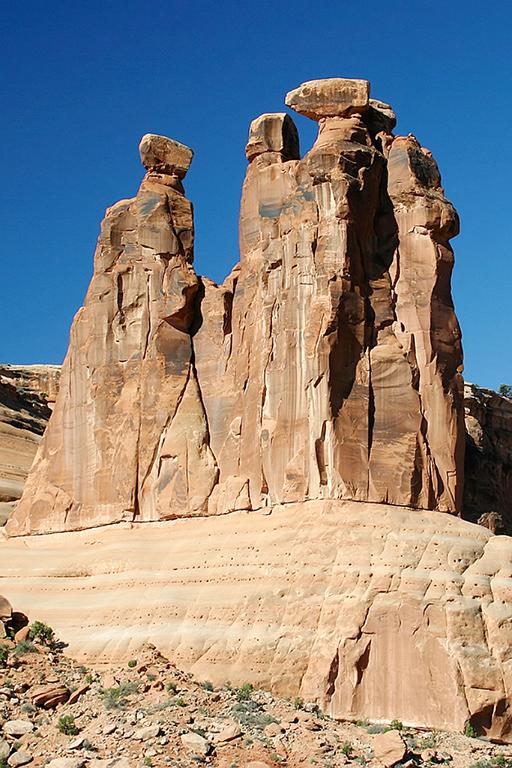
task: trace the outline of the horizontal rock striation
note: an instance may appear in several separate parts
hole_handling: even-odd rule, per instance
[[[0,541],[2,564],[2,591],[12,603],[47,622],[69,643],[69,653],[87,663],[135,658],[145,640],[153,643],[179,666],[192,672],[198,680],[269,687],[283,695],[318,703],[330,716],[353,719],[400,720],[407,724],[461,730],[470,721],[479,733],[510,740],[511,724],[509,705],[512,603],[510,599],[512,540],[448,515],[363,502],[313,501],[275,507],[270,514],[243,513],[149,524],[125,524],[87,531]]]
[[[7,365],[0,365],[0,525],[3,525],[11,514],[17,500],[21,497],[25,481],[33,461],[52,410],[58,389],[60,366],[44,365],[29,365],[25,366]]]

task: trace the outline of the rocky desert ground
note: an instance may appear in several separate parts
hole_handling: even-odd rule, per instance
[[[512,766],[512,748],[480,739],[470,729],[461,734],[407,728],[397,721],[382,723],[336,721],[325,716],[318,707],[299,698],[286,700],[254,687],[250,681],[236,688],[228,682],[219,687],[206,680],[197,680],[179,669],[150,645],[142,647],[136,657],[120,665],[80,666],[65,654],[65,643],[57,638],[47,624],[37,621],[31,623],[19,612],[12,613],[7,601],[0,599],[5,638],[0,641],[0,765],[15,768],[25,765],[55,768],[178,768],[202,765],[223,768],[279,768],[361,766],[380,768],[446,765],[455,768],[506,768]]]

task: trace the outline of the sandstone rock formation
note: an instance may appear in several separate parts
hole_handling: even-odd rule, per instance
[[[512,535],[512,401],[490,390],[466,383],[464,404],[465,408],[466,438],[465,473],[463,515],[465,519],[484,525],[497,533]]]
[[[54,404],[58,388],[60,366],[42,365],[19,366],[7,365],[0,365],[0,525],[3,525],[11,513],[15,503],[22,495],[23,487]]]
[[[10,599],[31,604],[70,641],[72,653],[109,659],[130,656],[148,639],[171,654],[181,666],[217,681],[252,682],[313,701],[335,717],[391,719],[439,728],[462,728],[469,722],[487,735],[512,740],[510,653],[512,610],[512,540],[444,513],[461,511],[464,439],[461,341],[450,293],[453,254],[448,241],[458,232],[457,214],[444,195],[435,161],[413,136],[395,138],[393,108],[370,98],[366,81],[327,80],[305,83],[286,97],[289,105],[319,122],[318,140],[301,160],[294,121],[284,113],[264,114],[252,122],[246,152],[249,162],[241,199],[240,262],[220,286],[194,273],[192,208],[182,184],[193,153],[181,143],[148,133],[139,146],[147,173],[135,198],[119,202],[106,212],[97,246],[93,278],[83,307],[75,317],[56,406],[22,499],[8,525],[8,535],[43,534],[29,539],[0,541],[4,590]],[[37,578],[30,575],[26,563],[37,556]]]
[[[318,704],[329,715],[350,719],[401,720],[406,723],[461,731],[469,720],[480,733],[511,740],[509,699],[512,604],[510,589],[512,540],[446,514],[352,501],[312,501],[274,507],[270,514],[237,512],[227,515],[144,524],[123,524],[86,531],[0,540],[3,593],[15,604],[50,624],[69,644],[69,653],[85,663],[137,658],[139,649],[146,640],[199,680],[240,685],[247,683]]]
[[[107,211],[96,250],[94,274],[84,305],[74,320],[57,407],[22,500],[9,527],[10,534],[78,529],[121,521],[141,521],[260,508],[312,499],[356,499],[456,512],[460,510],[463,467],[462,361],[459,330],[449,290],[453,255],[448,242],[458,229],[456,212],[444,196],[436,163],[413,137],[393,137],[394,113],[388,104],[370,99],[368,81],[335,79],[305,83],[286,97],[290,107],[319,121],[319,136],[312,149],[300,160],[297,130],[285,113],[264,114],[251,123],[240,219],[240,263],[221,286],[197,277],[192,267],[193,233],[192,208],[181,185],[193,152],[178,142],[148,133],[139,146],[147,173],[135,198],[122,201]]]

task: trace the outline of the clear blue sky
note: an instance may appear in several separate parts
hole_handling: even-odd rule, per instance
[[[399,115],[398,133],[414,133],[439,161],[446,193],[460,212],[463,233],[453,242],[456,253],[454,296],[463,334],[467,378],[488,387],[512,381],[511,279],[512,53],[512,5],[508,2],[358,1],[233,2],[97,0],[73,2],[27,0],[23,3],[0,3],[2,205],[1,210],[2,288],[0,362],[61,362],[66,349],[71,319],[84,296],[92,271],[92,257],[100,220],[107,205],[136,192],[142,173],[136,145],[145,132],[165,133],[194,147],[195,159],[186,180],[186,192],[196,205],[196,270],[220,281],[238,259],[237,226],[241,183],[245,170],[244,148],[249,121],[262,112],[282,110],[284,93],[306,79],[331,76],[363,77],[371,80],[373,96],[392,103]],[[316,127],[311,121],[297,117],[303,152],[311,145]]]

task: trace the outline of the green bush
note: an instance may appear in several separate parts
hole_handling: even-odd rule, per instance
[[[293,701],[293,706],[295,710],[299,710],[303,708],[304,704],[304,700],[300,697],[296,697]]]
[[[246,701],[250,700],[253,690],[253,686],[249,683],[246,683],[240,687],[237,691],[236,695],[239,702]]]
[[[25,640],[18,643],[15,648],[14,652],[16,656],[20,656],[24,655],[28,653],[37,653],[37,650],[33,643],[29,640]]]
[[[70,715],[64,715],[59,717],[58,724],[58,730],[62,733],[69,736],[73,736],[78,734],[79,732],[74,720],[74,717]]]
[[[350,742],[345,742],[341,748],[341,752],[348,758],[350,758],[352,754],[353,748]]]
[[[177,691],[177,686],[174,682],[170,681],[172,682],[168,682],[166,686],[166,690],[171,693],[176,693]]]
[[[175,699],[175,705],[179,707],[186,707],[186,703],[184,699],[181,697],[179,697]]]
[[[512,385],[506,384],[500,384],[498,390],[499,394],[510,399],[512,399]]]
[[[54,630],[44,622],[36,621],[30,626],[29,635],[30,640],[37,641],[44,645],[51,646],[54,640]]]
[[[137,664],[136,660],[132,659],[128,661],[128,667],[131,668],[135,668]]]
[[[106,689],[103,689],[102,694],[103,702],[106,709],[122,709],[127,705],[129,696],[137,692],[139,687],[137,683],[131,682],[120,683],[119,686]]]
[[[209,681],[204,681],[202,684],[202,688],[207,691],[209,692],[213,692],[214,691],[214,687],[212,683]]]
[[[478,737],[478,733],[475,727],[468,721],[465,726],[464,729],[464,735],[470,738],[476,738]]]
[[[0,663],[3,664],[7,661],[9,653],[9,651],[8,647],[4,644],[0,644]]]
[[[399,720],[395,719],[391,721],[389,728],[391,730],[395,730],[402,731],[403,729],[403,723]]]

